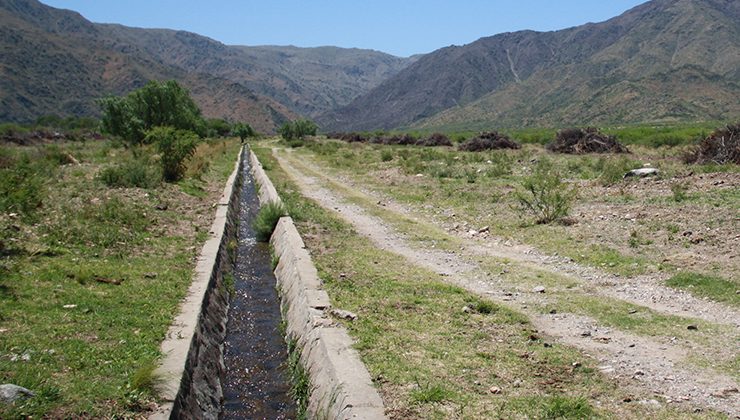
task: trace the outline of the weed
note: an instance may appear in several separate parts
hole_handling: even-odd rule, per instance
[[[290,394],[297,405],[297,419],[306,419],[307,415],[308,399],[310,395],[310,379],[306,371],[300,361],[301,355],[301,350],[298,346],[297,340],[292,338],[287,339],[288,355],[287,363],[291,378],[291,385]]]
[[[24,153],[17,160],[11,157],[6,157],[4,162],[0,169],[0,212],[10,213],[15,212],[19,213],[28,220],[34,218],[34,212],[42,205],[45,195],[44,184],[49,177],[53,176],[53,172],[41,162],[32,160],[28,154]]]
[[[449,391],[442,386],[437,384],[433,385],[427,384],[423,386],[417,381],[417,389],[414,389],[411,393],[412,402],[423,404],[441,402],[450,398]]]
[[[253,222],[253,226],[258,241],[263,242],[268,242],[280,218],[288,215],[286,208],[282,203],[270,202],[261,208]]]
[[[155,386],[160,379],[155,375],[155,371],[158,365],[153,361],[145,363],[136,370],[133,374],[130,381],[131,387],[136,390],[152,394]]]
[[[666,283],[668,286],[687,290],[691,293],[703,297],[707,297],[717,301],[731,304],[736,306],[740,306],[740,294],[738,294],[740,287],[737,283],[730,281],[720,277],[688,272],[682,272],[671,277]]]
[[[160,156],[160,161],[162,169],[162,176],[165,181],[172,182],[180,180],[184,175],[186,167],[184,162],[188,159],[195,153],[198,141],[197,135],[189,131],[183,130],[177,130],[171,127],[157,127],[148,132],[146,140],[149,143],[155,143]]]
[[[135,159],[117,166],[107,167],[100,171],[97,177],[101,182],[110,187],[120,187],[131,188],[135,187],[149,189],[158,186],[162,177],[161,173],[157,168],[150,165],[145,160],[141,159]]]
[[[588,419],[596,417],[593,409],[585,398],[576,398],[560,396],[549,397],[542,412],[542,418],[547,419]]]
[[[672,194],[672,200],[678,203],[684,201],[688,198],[687,192],[688,190],[688,186],[686,183],[678,182],[673,182],[670,187]]]
[[[622,156],[618,158],[600,158],[596,164],[596,168],[600,173],[598,178],[600,185],[607,186],[613,185],[623,180],[626,173],[631,170],[641,166],[639,162],[633,160],[627,157]]]
[[[381,152],[381,161],[384,162],[388,162],[392,160],[393,160],[393,153],[389,150],[386,149]]]
[[[542,159],[536,166],[532,175],[524,179],[522,183],[524,191],[518,191],[516,195],[521,211],[534,214],[537,224],[547,224],[568,215],[573,202],[578,194],[575,186],[569,187],[562,181],[559,173],[550,160]]]

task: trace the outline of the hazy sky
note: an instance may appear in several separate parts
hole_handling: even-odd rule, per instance
[[[42,0],[46,5],[75,10],[93,22],[123,24],[129,26],[187,30],[233,45],[293,45],[305,47],[328,45],[374,49],[400,56],[424,53],[453,44],[459,45],[469,43],[479,38],[504,32],[528,29],[543,31],[559,29],[608,19],[646,1],[637,0],[364,0],[209,0]]]

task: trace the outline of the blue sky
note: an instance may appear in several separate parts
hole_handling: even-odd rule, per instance
[[[217,0],[206,1],[186,0],[42,0],[44,4],[77,11],[91,21],[103,23],[116,23],[138,27],[179,29],[198,33],[231,45],[294,45],[304,47],[330,45],[374,49],[401,56],[430,52],[444,46],[466,44],[484,36],[525,29],[549,31],[608,19],[646,1],[638,0],[383,0]]]

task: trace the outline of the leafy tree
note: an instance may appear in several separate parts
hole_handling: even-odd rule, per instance
[[[186,90],[173,80],[164,82],[150,81],[143,87],[134,91],[123,97],[109,97],[102,99],[100,103],[103,110],[102,125],[105,132],[122,138],[128,147],[137,146],[146,142],[148,131],[155,127],[167,126],[182,130],[189,130],[203,134],[205,125],[200,111]]]
[[[232,131],[234,135],[240,137],[242,143],[245,143],[246,138],[255,136],[257,134],[254,130],[249,124],[243,123],[236,123]]]
[[[232,132],[232,125],[227,121],[223,119],[217,118],[209,119],[207,121],[208,137],[225,137]]]
[[[279,130],[279,134],[286,140],[291,140],[302,139],[306,136],[311,135],[316,135],[318,127],[314,122],[306,119],[299,119],[292,122],[285,123]]]
[[[185,161],[191,157],[195,152],[199,140],[196,134],[187,130],[180,130],[170,127],[156,127],[149,131],[146,137],[146,142],[155,144],[159,153],[163,179],[168,182],[174,182],[182,179],[185,171]]]

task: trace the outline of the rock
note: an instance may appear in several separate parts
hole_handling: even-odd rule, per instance
[[[144,273],[144,278],[149,279],[153,279],[157,277],[157,273],[155,272]]]
[[[7,404],[12,403],[20,399],[24,399],[34,397],[35,393],[23,387],[12,384],[4,384],[0,386],[0,402],[7,403]]]
[[[73,309],[77,307],[77,305],[75,304],[67,304],[62,306],[64,307],[62,308],[67,309]]]
[[[645,375],[644,371],[640,370],[636,370],[633,375],[636,376],[643,376]]]
[[[168,204],[164,203],[161,203],[155,206],[155,208],[156,210],[165,211],[168,209]]]
[[[544,286],[538,286],[533,289],[534,294],[535,293],[545,293],[545,289],[546,290]]]
[[[358,319],[358,315],[349,311],[338,309],[332,309],[331,314],[338,318],[347,320],[352,321]]]
[[[462,312],[467,313],[471,313],[472,311],[471,307],[465,306],[462,308]]]
[[[656,176],[659,174],[659,170],[655,168],[646,167],[632,170],[628,172],[624,175],[624,178],[633,177],[641,177]]]
[[[502,390],[498,387],[493,386],[493,387],[490,388],[489,391],[491,394],[498,395],[502,393]]]
[[[690,325],[686,327],[688,328],[686,329],[691,330],[698,330],[698,326],[694,325]]]
[[[490,227],[488,226],[486,226],[478,230],[478,233],[488,233],[490,231]]]

